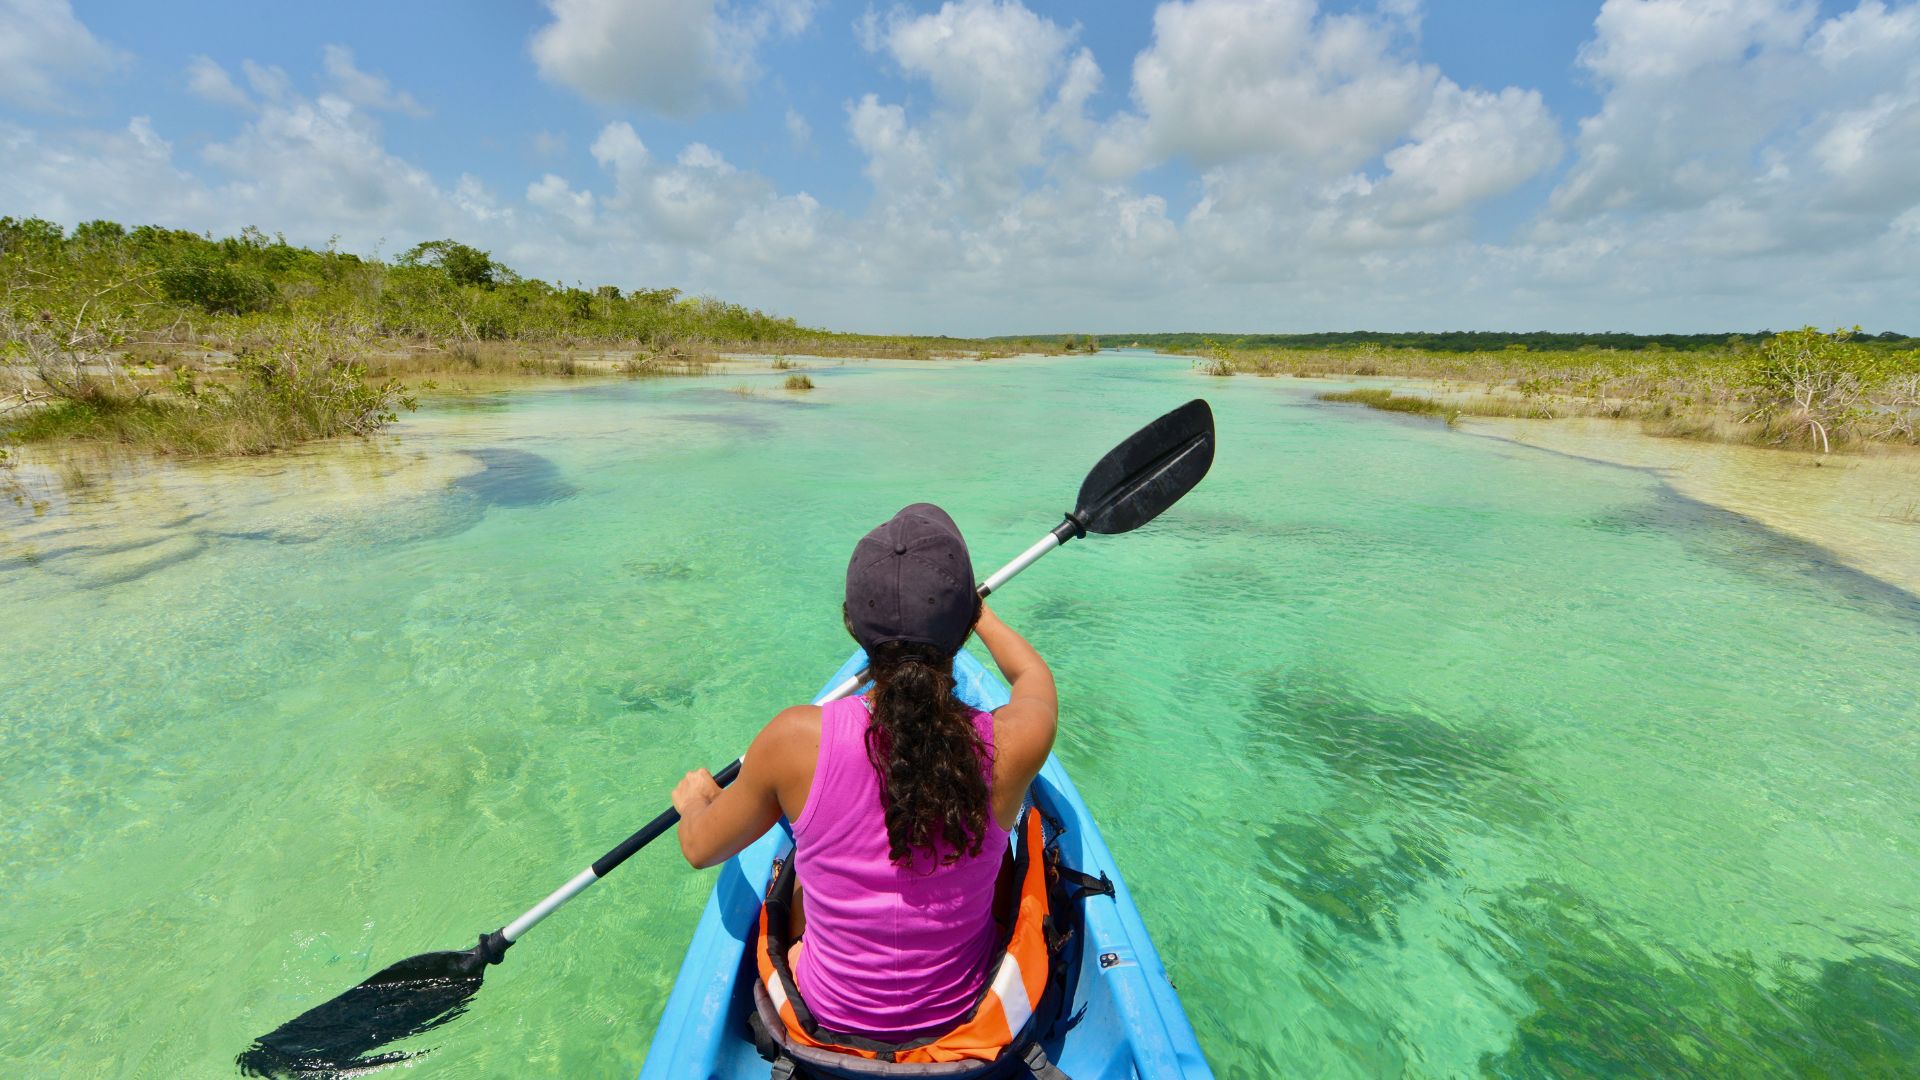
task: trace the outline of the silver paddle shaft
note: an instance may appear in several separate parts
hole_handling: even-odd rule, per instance
[[[589,887],[679,821],[678,811],[669,808],[646,826],[499,931],[507,943],[517,941],[522,935]],[[1047,553],[1082,533],[1071,520],[1052,531],[997,571],[978,587],[978,594],[983,598],[996,591]],[[821,705],[852,695],[867,680],[867,671],[863,669],[816,699],[813,705]],[[714,775],[716,782],[724,787],[736,777],[744,761],[744,754]]]

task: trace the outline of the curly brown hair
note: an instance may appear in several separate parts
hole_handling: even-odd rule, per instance
[[[918,643],[890,642],[877,646],[869,656],[874,683],[872,718],[865,739],[869,759],[879,776],[891,861],[905,868],[922,853],[944,866],[979,854],[989,826],[991,754],[972,722],[970,709],[954,696],[953,655]]]

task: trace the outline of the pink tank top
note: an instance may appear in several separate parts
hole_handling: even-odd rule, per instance
[[[1007,833],[990,814],[980,853],[943,867],[923,856],[904,869],[891,862],[878,776],[867,755],[865,737],[870,714],[858,695],[823,705],[819,752],[809,795],[794,828],[796,870],[804,892],[804,943],[794,975],[805,1002],[819,1022],[832,1029],[890,1041],[957,1022],[972,1007],[985,982],[998,934],[992,911],[997,876],[1007,845]],[[994,718],[974,710],[972,719],[991,756]]]

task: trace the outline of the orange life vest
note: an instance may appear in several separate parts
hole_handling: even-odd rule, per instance
[[[1039,813],[1028,807],[1021,814],[1011,868],[1019,889],[1011,926],[1004,929],[1006,946],[974,1009],[955,1026],[937,1035],[895,1045],[819,1026],[802,1001],[787,960],[787,909],[791,895],[791,859],[777,868],[761,912],[756,944],[757,966],[765,994],[783,1022],[789,1040],[800,1045],[880,1061],[923,1063],[994,1060],[1019,1038],[1047,993],[1056,940],[1052,940],[1052,907],[1044,834]]]

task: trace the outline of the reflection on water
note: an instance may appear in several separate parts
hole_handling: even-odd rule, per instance
[[[0,1076],[225,1075],[250,1040],[408,954],[463,944],[521,910],[657,811],[684,770],[730,760],[765,719],[808,694],[848,648],[837,612],[847,550],[869,525],[916,498],[947,505],[983,566],[1011,557],[1052,524],[1090,462],[1139,422],[1203,390],[1213,400],[1223,447],[1210,479],[1167,517],[1131,535],[1076,542],[993,600],[1053,663],[1064,701],[1058,751],[1099,818],[1221,1076],[1920,1075],[1920,684],[1920,618],[1909,598],[1735,514],[1677,497],[1657,476],[1320,405],[1301,387],[1269,380],[1197,380],[1184,360],[1103,357],[987,364],[848,365],[800,409],[727,392],[741,376],[612,383],[500,397],[411,417],[398,437],[243,462],[105,468],[71,496],[45,473],[46,513],[0,509],[0,942]],[[546,924],[458,1020],[419,1045],[434,1076],[623,1075],[637,1068],[714,874],[687,872],[667,844]]]

